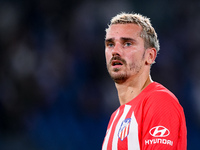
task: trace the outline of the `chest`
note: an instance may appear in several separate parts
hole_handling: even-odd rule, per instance
[[[139,136],[138,134],[140,129],[139,128],[137,117],[138,113],[134,112],[137,110],[135,108],[129,105],[125,105],[124,107],[118,109],[114,115],[112,116],[108,126],[107,132],[104,143],[107,147],[107,149],[111,148],[112,149],[119,149],[119,147],[123,147],[124,150],[133,149],[139,149]]]

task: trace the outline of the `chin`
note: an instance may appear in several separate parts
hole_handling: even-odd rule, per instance
[[[120,74],[110,74],[111,77],[115,83],[121,83],[125,82],[128,78],[126,74],[122,74],[118,73]]]

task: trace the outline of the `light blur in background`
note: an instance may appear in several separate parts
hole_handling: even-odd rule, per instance
[[[152,23],[158,34],[161,47],[160,53],[157,58],[156,63],[152,67],[151,73],[154,80],[162,84],[172,91],[178,98],[185,111],[188,131],[188,150],[194,150],[199,149],[200,133],[200,45],[200,1],[190,0],[133,0],[109,0],[105,1],[97,0],[77,0],[72,1],[62,0],[0,0],[0,7],[0,122],[0,150],[100,150],[111,113],[119,106],[116,89],[106,70],[104,51],[104,45],[105,29],[111,18],[121,12],[133,12],[140,13],[150,18]]]

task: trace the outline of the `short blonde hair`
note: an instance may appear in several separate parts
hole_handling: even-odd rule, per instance
[[[107,33],[107,30],[111,25],[116,24],[124,24],[133,23],[138,25],[142,27],[142,30],[140,35],[144,40],[144,47],[147,48],[154,47],[156,50],[157,52],[157,54],[160,49],[159,41],[157,35],[157,34],[151,24],[150,19],[140,14],[132,13],[121,13],[117,15],[111,19],[110,23],[107,28],[106,31]]]

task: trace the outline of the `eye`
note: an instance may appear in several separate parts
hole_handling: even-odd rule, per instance
[[[106,46],[109,47],[113,47],[114,45],[115,44],[108,42],[110,43],[106,43]]]
[[[132,43],[130,42],[125,42],[124,45],[124,47],[128,47],[132,45]]]

